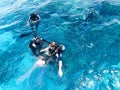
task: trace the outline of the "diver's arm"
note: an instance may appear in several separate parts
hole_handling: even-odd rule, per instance
[[[32,46],[36,48],[35,42],[34,44],[33,42]]]
[[[40,52],[44,52],[48,50],[49,48],[48,46],[47,48],[40,50]]]
[[[63,74],[62,69],[62,60],[60,60],[59,63],[59,68],[58,73],[61,78]]]
[[[35,42],[36,38],[34,37],[31,41],[32,43],[32,45],[35,49],[36,47],[36,46]]]
[[[61,59],[62,54],[58,54],[57,52],[56,56],[58,60],[59,66],[58,73],[61,78],[63,74],[62,69],[62,57]]]
[[[60,60],[59,63],[59,71],[62,71],[62,60]]]
[[[37,15],[38,19],[37,21],[41,21],[41,19],[39,15]]]

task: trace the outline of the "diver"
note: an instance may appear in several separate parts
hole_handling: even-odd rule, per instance
[[[96,20],[98,15],[98,12],[93,9],[90,9],[85,19],[85,21],[87,21]]]
[[[42,47],[44,42],[44,39],[42,38],[40,38],[36,36],[36,37],[33,38],[30,42],[29,47],[33,53],[34,55],[38,56],[40,54],[39,51]]]
[[[57,43],[55,42],[51,42],[47,48],[40,50],[40,52],[46,52],[46,53],[48,56],[53,58],[54,61],[56,57],[59,65],[59,68],[58,73],[61,78],[63,74],[62,69],[62,52],[64,51],[65,47],[66,46],[61,45],[57,45]],[[49,60],[45,62],[47,63],[51,61],[49,61]]]
[[[32,30],[34,34],[34,36],[37,36],[37,30],[41,19],[37,12],[33,12],[35,13],[31,13],[29,18],[28,23],[31,27]],[[35,31],[35,29],[36,29],[36,30]]]
[[[29,45],[29,49],[30,48],[34,55],[39,56],[41,54],[40,52],[41,48],[42,50],[43,44],[47,44],[47,46],[50,42],[44,39],[37,36],[36,36],[30,41]]]

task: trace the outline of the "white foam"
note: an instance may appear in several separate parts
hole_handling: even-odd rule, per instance
[[[107,86],[107,90],[112,90],[108,85]]]
[[[79,90],[79,88],[74,89],[77,90]]]
[[[92,48],[94,45],[95,44],[91,43],[88,45],[88,48]]]
[[[88,86],[89,88],[94,87],[94,81],[91,80],[88,84]]]
[[[89,74],[95,71],[93,70],[89,70],[89,72],[88,70]]]
[[[21,21],[17,21],[13,22],[9,24],[7,24],[0,26],[0,29],[3,29],[14,25],[20,22]]]
[[[83,85],[81,86],[86,86],[86,83],[84,82],[80,83]]]
[[[14,4],[10,5],[9,6],[9,2],[8,5],[4,7],[0,7],[0,20],[2,18],[13,11],[15,11],[21,7],[19,6],[22,6],[25,1],[28,1],[26,0],[17,0]],[[6,2],[8,1],[4,2],[4,3],[8,3]]]
[[[100,78],[96,75],[93,77],[96,79]]]
[[[109,26],[116,23],[119,25],[120,25],[120,20],[116,19],[113,19],[113,20],[107,23],[104,23],[105,26]]]
[[[90,65],[93,65],[97,62],[95,60],[91,62]]]
[[[109,2],[113,5],[120,5],[120,0],[109,0]]]
[[[55,14],[52,14],[50,15],[56,17],[59,16],[58,13],[53,13]]]
[[[116,87],[120,88],[120,82],[118,80],[116,83]]]
[[[103,72],[104,74],[109,72],[109,70],[103,70]]]
[[[40,2],[38,6],[30,7],[33,8],[40,8],[44,6],[45,6],[51,2],[51,0],[45,0],[44,2]],[[33,1],[36,2],[36,0]]]
[[[104,0],[94,0],[94,2],[102,2],[106,0]]]
[[[71,2],[65,2],[64,5],[71,5]]]

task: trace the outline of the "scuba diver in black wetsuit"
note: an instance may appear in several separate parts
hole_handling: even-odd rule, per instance
[[[96,20],[98,15],[98,14],[94,9],[90,9],[85,19],[85,21],[87,21]]]
[[[53,58],[54,61],[57,57],[57,60],[59,64],[59,68],[58,73],[60,77],[61,77],[63,73],[62,70],[62,52],[64,51],[65,47],[62,45],[57,45],[56,42],[53,42],[48,45],[50,46],[44,49],[40,50],[40,52],[46,52],[47,55]],[[50,60],[46,61],[47,63],[51,61],[48,61]]]
[[[44,49],[40,50],[40,52],[46,52],[47,55],[52,57],[54,59],[58,58],[56,59],[59,61],[61,59],[62,53],[65,48],[63,45],[57,45],[56,42],[52,42],[48,45],[50,46]]]
[[[37,36],[33,38],[30,42],[29,47],[33,53],[34,55],[38,56],[40,53],[41,55],[40,51],[43,46],[44,43],[48,44],[51,43],[42,38],[40,38]]]
[[[42,48],[44,40],[43,39],[38,37],[34,37],[30,42],[29,47],[30,48],[34,55],[38,56],[39,54],[39,50]]]
[[[37,12],[33,12],[35,13],[31,13],[29,18],[28,23],[29,23],[34,34],[34,36],[37,36],[37,31],[39,24],[39,23],[41,19]],[[35,31],[35,29],[36,29],[36,30]]]
[[[57,45],[56,42],[53,42],[49,44],[49,47],[45,48],[41,50],[41,49],[43,46],[44,42],[48,44],[49,42],[43,39],[44,38],[34,37],[33,40],[32,39],[29,45],[30,48],[34,55],[36,55],[38,57],[38,61],[37,64],[41,66],[42,66],[50,62],[51,62],[51,58],[52,56],[52,60],[56,60],[56,58],[59,65],[58,73],[61,78],[63,74],[62,69],[62,52],[64,51],[65,47],[62,45]],[[47,53],[42,53],[45,52]]]

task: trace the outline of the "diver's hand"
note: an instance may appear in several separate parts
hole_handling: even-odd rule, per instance
[[[58,73],[61,78],[63,75],[63,74],[62,70],[59,70]]]
[[[63,74],[62,69],[62,60],[59,61],[59,66],[58,73],[61,78]]]
[[[40,53],[45,52],[42,50],[40,50]]]
[[[36,46],[33,42],[32,46],[35,48],[36,48]]]
[[[46,48],[41,50],[40,51],[40,52],[44,52],[48,51],[49,47]]]

